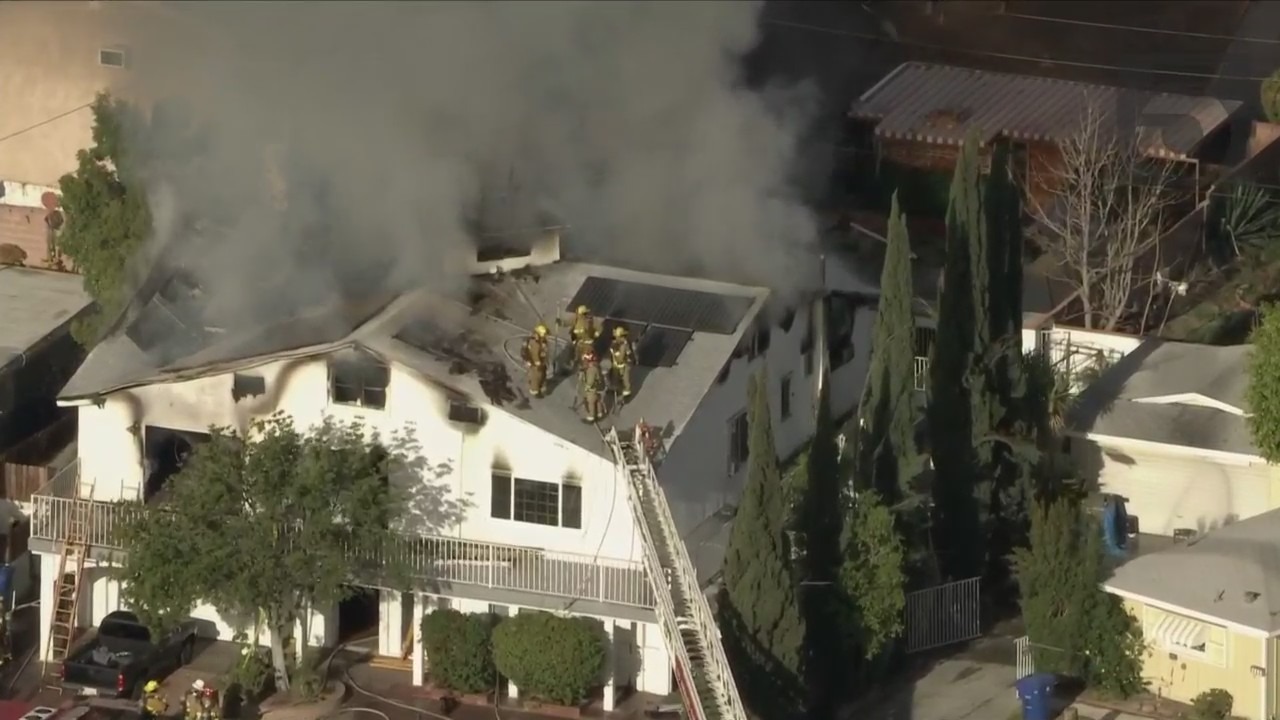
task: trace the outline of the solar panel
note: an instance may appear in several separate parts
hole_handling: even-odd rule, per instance
[[[640,323],[686,329],[690,331],[729,335],[733,334],[753,303],[753,298],[673,288],[590,276],[586,278],[578,291],[566,307],[566,313],[581,305],[587,305],[596,316],[616,318]]]
[[[650,326],[644,333],[636,348],[636,364],[646,367],[671,367],[675,366],[683,350],[691,338],[692,332],[684,329]]]

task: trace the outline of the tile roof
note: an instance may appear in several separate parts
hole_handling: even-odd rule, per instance
[[[1134,90],[1025,75],[1019,75],[908,61],[894,70],[854,102],[850,117],[876,122],[875,133],[882,137],[940,144],[959,144],[975,128],[984,144],[998,137],[1022,140],[1062,141],[1072,136],[1085,109],[1091,105],[1101,114],[1101,121],[1138,129],[1140,146],[1152,156],[1183,158],[1189,156],[1206,136],[1225,122],[1243,104],[1237,101]]]

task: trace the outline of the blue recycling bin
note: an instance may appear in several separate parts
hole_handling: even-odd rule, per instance
[[[1052,720],[1053,715],[1052,710],[1053,687],[1055,683],[1055,676],[1051,673],[1036,673],[1020,679],[1015,684],[1015,688],[1022,707],[1022,720]]]

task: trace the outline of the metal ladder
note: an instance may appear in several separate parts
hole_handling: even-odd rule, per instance
[[[59,560],[54,590],[54,605],[51,616],[43,670],[44,686],[56,689],[60,688],[60,665],[67,656],[73,642],[77,624],[81,582],[88,553],[88,527],[90,503],[80,498],[78,482],[66,512],[67,530]]]
[[[665,496],[657,482],[652,463],[642,447],[636,443],[636,430],[625,440],[615,428],[608,431],[607,440],[626,476],[631,508],[642,537],[647,573],[653,586],[658,620],[674,662],[677,682],[689,720],[748,720],[721,643],[719,631],[709,605],[701,589],[684,543],[679,536]]]

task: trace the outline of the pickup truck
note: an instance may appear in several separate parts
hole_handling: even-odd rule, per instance
[[[183,623],[164,637],[157,639],[135,614],[127,611],[115,611],[103,618],[95,634],[69,652],[61,667],[61,685],[63,689],[83,695],[125,698],[135,697],[148,680],[161,678],[191,661],[196,639],[196,624],[190,621]]]

